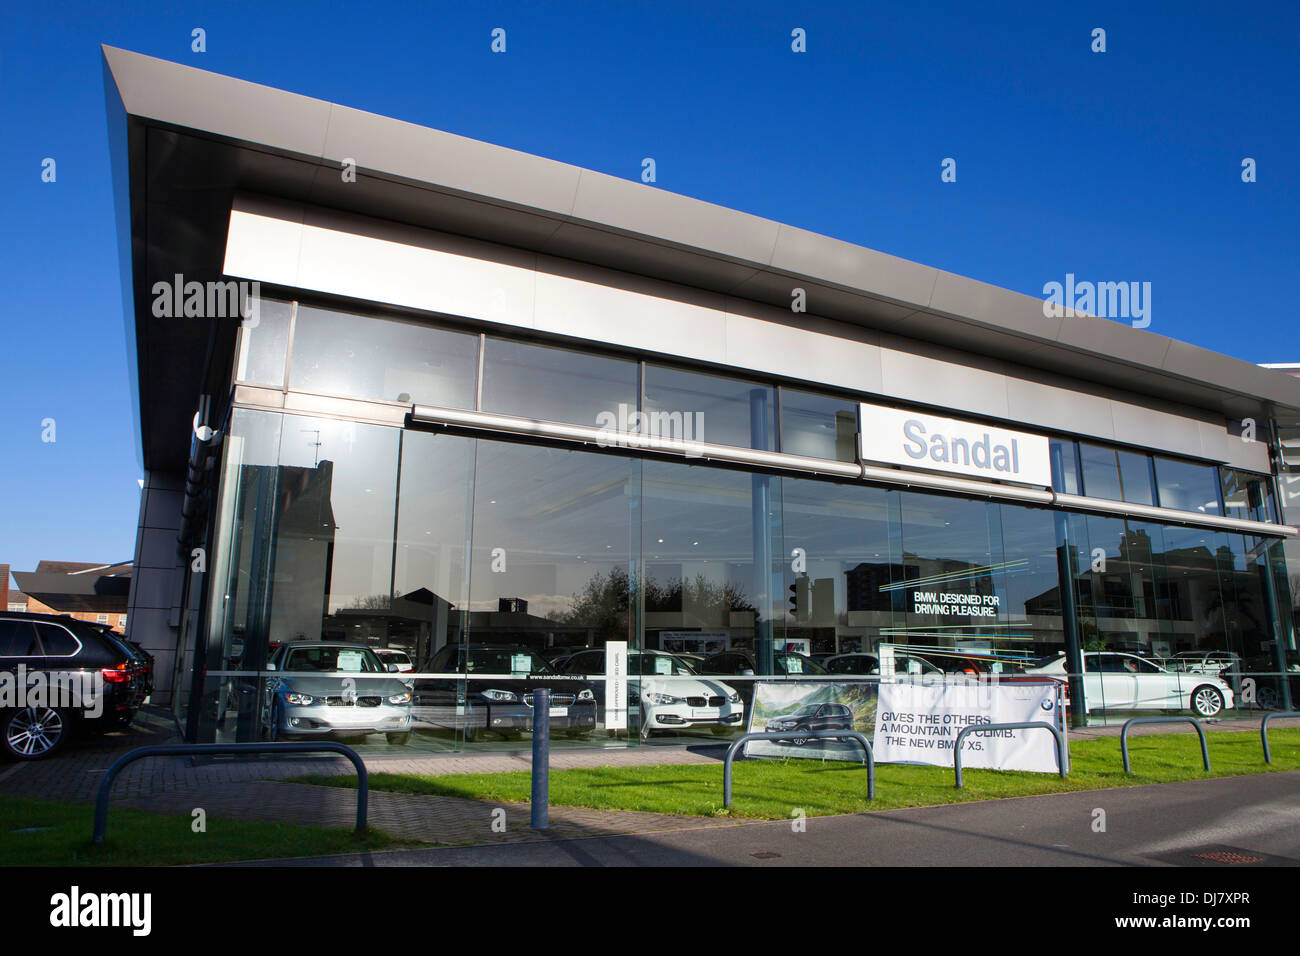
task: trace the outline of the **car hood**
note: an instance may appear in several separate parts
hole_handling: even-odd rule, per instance
[[[340,696],[350,689],[358,696],[389,696],[404,693],[410,689],[407,683],[388,676],[375,675],[371,678],[361,674],[353,681],[345,683],[348,678],[286,672],[276,675],[280,687],[317,697]]]

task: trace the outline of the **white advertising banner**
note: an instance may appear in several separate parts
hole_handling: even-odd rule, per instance
[[[877,762],[916,763],[953,767],[953,746],[960,731],[971,725],[1002,723],[1044,722],[1061,727],[1058,682],[1033,683],[974,681],[964,682],[880,683],[875,722],[873,749]],[[1042,729],[975,731],[963,740],[962,767],[1055,773],[1058,769],[1054,735]]]
[[[860,440],[862,457],[865,461],[940,471],[992,480],[1012,481],[1041,486],[1051,486],[1049,441],[1046,437],[987,425],[865,403],[860,405]]]
[[[604,724],[607,729],[625,729],[627,724],[628,681],[627,674],[627,641],[610,641],[606,643],[605,684],[605,707]]]

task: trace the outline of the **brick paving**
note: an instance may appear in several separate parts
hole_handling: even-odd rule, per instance
[[[168,814],[188,814],[198,806],[207,812],[211,826],[221,819],[258,819],[317,826],[351,827],[355,819],[355,790],[288,782],[305,774],[346,775],[354,772],[348,761],[333,757],[283,759],[213,760],[195,764],[189,757],[138,760],[119,775],[113,787],[113,804]],[[528,804],[371,791],[369,823],[393,836],[434,844],[501,843],[741,825],[741,821],[637,812],[551,807],[549,832],[530,831]],[[145,745],[180,742],[178,729],[167,713],[145,710],[130,732],[79,741],[56,758],[32,763],[0,765],[0,794],[77,802],[91,801],[107,767],[125,751]],[[529,753],[454,754],[405,755],[366,755],[365,760],[370,773],[424,774],[491,773],[528,770],[532,764]],[[606,766],[720,763],[725,744],[688,749],[677,747],[640,747],[621,750],[560,751],[552,754],[551,769]],[[1208,729],[1258,732],[1258,719],[1236,718],[1210,724]],[[1071,730],[1072,739],[1119,735],[1119,725]],[[505,810],[505,833],[493,832],[493,810]],[[1134,732],[1167,732],[1178,728],[1167,724]],[[1297,726],[1300,720],[1274,720],[1270,726]]]

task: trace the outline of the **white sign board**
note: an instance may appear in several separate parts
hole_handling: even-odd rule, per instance
[[[625,729],[627,725],[627,641],[611,641],[606,643],[605,684],[605,710],[604,721],[606,729]]]
[[[1003,683],[982,681],[959,682],[880,683],[873,746],[877,762],[917,763],[953,767],[953,746],[960,731],[971,725],[995,723],[1045,722],[1060,728],[1059,683]],[[1048,730],[1038,728],[1023,730],[996,730],[970,733],[963,741],[963,767],[1056,773],[1058,769],[1054,737]]]
[[[1043,436],[888,407],[862,403],[860,407],[860,441],[862,458],[868,461],[977,477],[982,479],[1011,481],[1046,487],[1051,485],[1049,440]]]
[[[692,653],[711,655],[723,652],[730,648],[730,632],[686,631],[665,630],[659,633],[660,649],[672,653]]]

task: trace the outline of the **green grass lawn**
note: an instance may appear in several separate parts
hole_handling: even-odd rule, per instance
[[[732,816],[766,819],[788,818],[796,807],[811,816],[909,807],[1300,769],[1300,728],[1270,730],[1273,766],[1264,765],[1258,733],[1220,732],[1207,734],[1213,773],[1203,772],[1195,733],[1132,736],[1129,747],[1134,775],[1123,774],[1118,738],[1085,739],[1070,743],[1071,771],[1067,781],[1050,774],[964,769],[965,790],[955,790],[952,768],[899,765],[877,766],[877,800],[866,800],[866,773],[862,765],[801,759],[737,761],[734,771]],[[723,816],[721,763],[709,765],[662,765],[553,770],[550,775],[550,802],[555,805],[707,816]],[[528,801],[531,775],[525,771],[497,774],[416,775],[372,774],[371,789],[408,793],[455,796],[494,801]],[[356,777],[310,776],[297,782],[356,787]]]
[[[0,866],[134,866],[209,863],[365,851],[408,845],[372,828],[362,835],[350,829],[326,829],[265,822],[207,818],[205,833],[192,833],[190,816],[167,816],[120,808],[110,809],[106,842],[98,847],[91,845],[93,806],[0,796]]]

